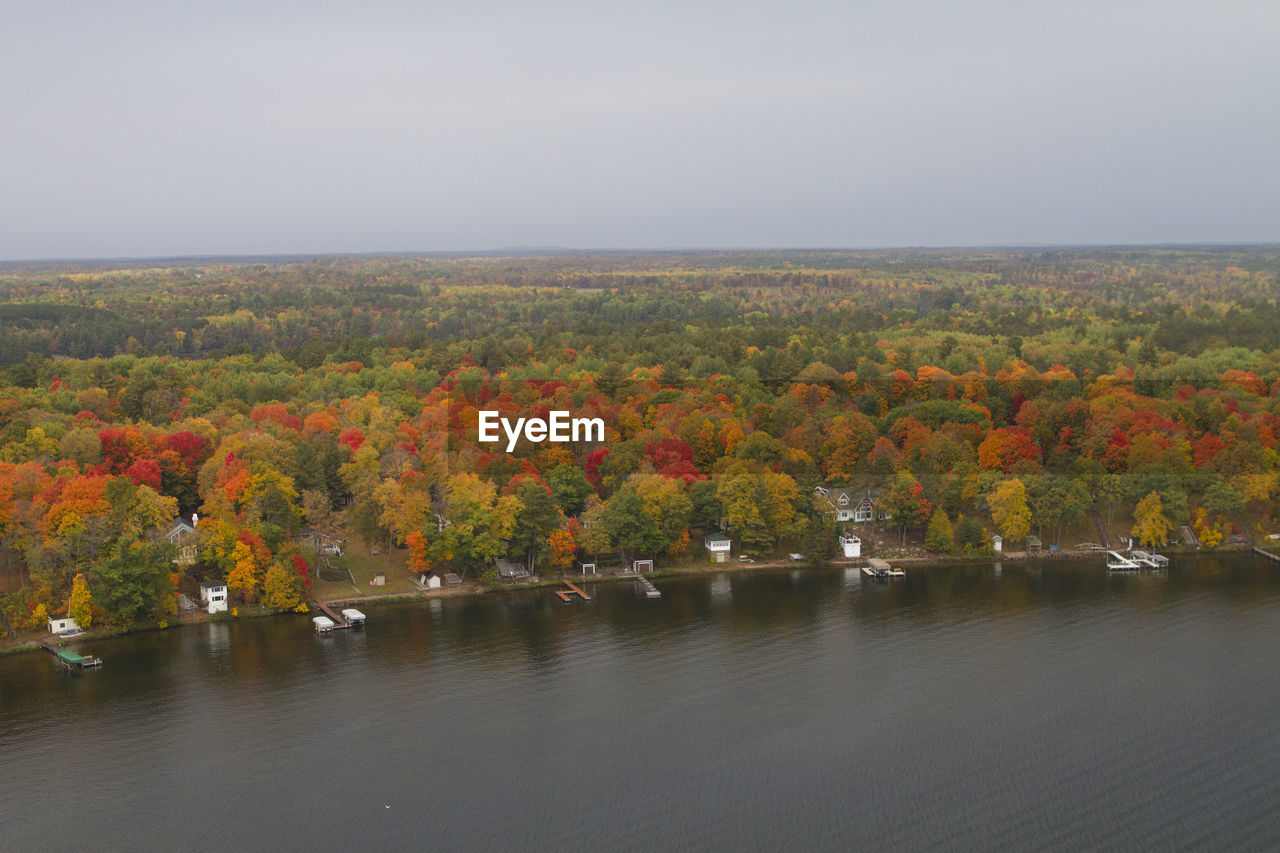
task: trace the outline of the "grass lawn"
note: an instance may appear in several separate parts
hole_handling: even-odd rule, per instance
[[[321,580],[317,577],[313,582],[312,594],[322,599],[391,594],[413,592],[418,588],[410,581],[407,569],[408,550],[393,548],[389,555],[385,552],[375,554],[357,537],[351,537],[343,547],[345,560],[355,581],[354,588],[350,583]],[[379,573],[386,575],[386,585],[379,587],[370,586],[370,581]]]

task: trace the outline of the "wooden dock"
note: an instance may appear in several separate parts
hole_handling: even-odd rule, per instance
[[[39,645],[54,655],[65,670],[101,668],[103,662],[100,658],[93,656],[83,656],[77,653],[66,650],[61,650],[46,641],[40,641]]]
[[[316,632],[320,634],[328,634],[335,630],[343,630],[364,627],[365,617],[363,613],[352,608],[347,608],[337,612],[327,603],[317,600],[312,603],[325,615],[312,619]]]
[[[637,578],[637,582],[640,586],[646,597],[651,598],[657,598],[661,597],[661,592],[646,578],[641,576]]]
[[[1162,569],[1167,568],[1169,562],[1168,558],[1153,552],[1149,553],[1142,550],[1131,550],[1128,557],[1133,561],[1144,567],[1152,569]]]
[[[1109,571],[1136,571],[1140,569],[1140,565],[1117,552],[1113,550],[1108,552],[1107,567]]]
[[[1255,546],[1252,549],[1254,553],[1275,561],[1280,561],[1280,555],[1265,550],[1259,547]]]
[[[568,589],[566,590],[556,590],[556,594],[560,597],[562,601],[568,603],[572,600],[572,596],[576,595],[585,600],[591,600],[589,595],[579,587],[573,583],[567,580],[562,580]]]

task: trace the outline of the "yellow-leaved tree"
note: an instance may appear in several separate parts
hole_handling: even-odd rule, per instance
[[[264,582],[264,603],[270,608],[281,611],[296,609],[301,602],[296,575],[289,572],[279,560],[272,562],[266,572]]]
[[[1025,487],[1020,479],[1014,478],[1000,483],[988,496],[988,501],[994,522],[1004,538],[1013,542],[1019,542],[1026,537],[1030,529],[1031,516]]]
[[[87,629],[91,627],[92,620],[91,605],[91,597],[83,573],[77,573],[74,578],[68,605],[68,614],[81,629]]]
[[[1207,511],[1203,508],[1198,508],[1195,514],[1193,524],[1193,529],[1197,539],[1202,546],[1212,549],[1220,545],[1225,538],[1219,526],[1210,521]]]
[[[241,541],[236,543],[232,553],[233,567],[227,577],[227,584],[230,589],[240,595],[247,602],[251,602],[258,585],[257,566],[257,561],[252,549],[247,543]]]
[[[1150,546],[1155,546],[1163,543],[1167,540],[1172,527],[1164,514],[1163,503],[1157,491],[1152,491],[1138,502],[1134,515],[1135,522],[1130,534],[1140,543]]]

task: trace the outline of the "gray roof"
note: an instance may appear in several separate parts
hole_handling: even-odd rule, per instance
[[[864,487],[846,486],[842,487],[820,486],[814,490],[821,495],[820,489],[826,491],[825,497],[832,505],[836,505],[842,496],[846,497],[849,505],[856,505],[864,500],[869,500],[873,503],[883,489],[869,486]]]
[[[499,557],[495,559],[499,576],[504,578],[527,577],[529,573],[523,564],[514,563],[503,557]]]

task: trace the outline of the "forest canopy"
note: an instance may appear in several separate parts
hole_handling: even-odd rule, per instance
[[[1135,537],[1162,538],[1186,524],[1208,545],[1270,529],[1280,480],[1280,317],[1276,301],[1280,251],[1270,246],[1173,249],[616,253],[483,258],[314,258],[288,261],[0,266],[0,567],[14,578],[4,611],[11,630],[64,611],[77,583],[88,590],[95,619],[120,625],[172,612],[176,592],[195,575],[226,579],[240,598],[287,608],[302,599],[315,560],[298,542],[320,530],[409,548],[413,569],[485,573],[500,555],[537,570],[602,552],[672,561],[690,558],[703,532],[723,526],[760,551],[833,541],[816,486],[859,486],[881,493],[899,534],[941,550],[982,549],[989,533],[1050,535],[1092,513],[1135,517]],[[605,443],[520,444],[511,455],[475,439],[479,409],[539,418],[556,409],[605,421]],[[170,524],[200,513],[198,560],[176,559]]]

